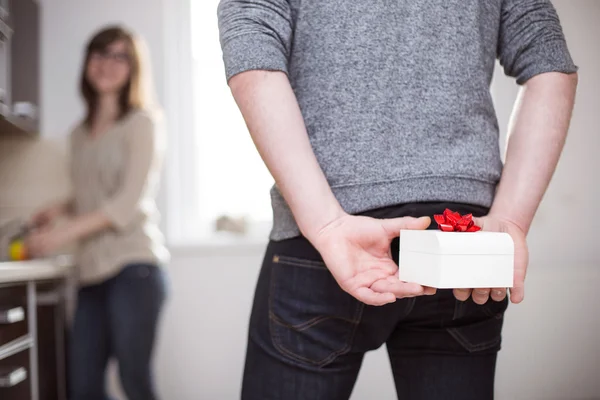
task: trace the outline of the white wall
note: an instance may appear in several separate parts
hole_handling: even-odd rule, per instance
[[[600,86],[600,53],[595,38],[600,37],[600,2],[593,0],[558,0],[557,5],[576,62],[581,66],[578,104],[564,156],[530,234],[531,262],[525,303],[511,307],[506,318],[504,348],[501,353],[498,368],[497,398],[501,400],[540,399],[600,399],[600,318],[597,289],[600,285],[600,257],[594,249],[598,242],[595,223],[596,205],[600,203],[598,179],[594,172],[600,170],[598,152],[600,117],[597,97]],[[156,375],[162,397],[168,399],[238,399],[244,354],[247,321],[263,248],[251,246],[243,249],[194,248],[188,251],[176,250],[170,270],[171,294],[164,317],[156,355]],[[82,49],[86,38],[98,25],[111,21],[124,21],[146,37],[151,47],[159,94],[165,93],[165,82],[161,59],[166,53],[162,37],[161,0],[44,0],[43,5],[43,53],[42,122],[45,136],[61,136],[82,111],[76,90]],[[385,352],[381,349],[367,356],[352,399],[376,398],[383,400],[396,398]],[[516,90],[497,73],[495,97],[501,125],[505,127]],[[571,218],[575,219],[576,225],[567,225]]]
[[[157,356],[156,374],[162,398],[183,400],[210,399],[226,400],[239,398],[248,319],[262,251],[247,249],[230,256],[232,250],[224,249],[204,256],[195,254],[176,253],[176,259],[171,268],[171,296],[164,319]],[[545,399],[549,400],[600,399],[600,321],[597,298],[597,289],[600,282],[600,268],[570,264],[563,266],[574,273],[555,267],[545,270],[544,265],[534,265],[528,277],[527,294],[524,304],[510,306],[505,324],[503,349],[500,354],[497,377],[497,400]],[[395,391],[385,347],[366,356],[352,399],[357,400],[375,399],[380,400],[395,400]]]

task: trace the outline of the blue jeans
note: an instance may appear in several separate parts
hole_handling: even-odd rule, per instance
[[[151,370],[151,358],[159,316],[166,294],[164,271],[153,264],[129,264],[116,276],[100,284],[82,287],[79,291],[77,307],[72,334],[70,341],[69,372],[70,400],[108,400],[105,385],[105,373],[108,361],[113,355],[118,360],[121,384],[129,400],[153,400],[157,398],[155,392]]]
[[[462,302],[455,299],[451,290],[438,290],[436,295],[405,299],[380,307],[367,306],[352,297],[340,288],[324,264],[317,250],[303,237],[269,243],[257,285],[251,317],[242,392],[243,400],[345,400],[350,397],[365,353],[386,344],[399,400],[410,400],[487,400],[493,398],[496,357],[500,348],[503,317],[509,301],[496,302],[492,300],[481,306],[470,300]],[[447,207],[464,214],[485,215],[487,208],[447,203],[417,203],[379,209],[363,214],[378,218],[431,215],[440,213]],[[397,238],[392,244],[391,251],[397,263],[399,242]],[[373,387],[373,398],[378,398],[377,388]],[[430,228],[437,229],[434,223]]]

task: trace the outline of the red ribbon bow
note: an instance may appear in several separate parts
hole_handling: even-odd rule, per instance
[[[438,224],[439,229],[445,232],[475,232],[481,230],[480,226],[475,225],[472,219],[472,214],[468,214],[461,216],[458,212],[454,212],[448,209],[445,209],[442,215],[438,214],[434,215],[434,219]]]

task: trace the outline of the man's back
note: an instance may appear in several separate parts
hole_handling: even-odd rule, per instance
[[[555,11],[548,1],[539,0],[517,5],[517,1],[441,0],[388,2],[365,0],[348,2],[343,0],[309,2],[297,0],[257,0],[250,3],[224,0],[219,9],[224,57],[228,78],[250,69],[280,70],[287,73],[299,104],[314,152],[336,197],[346,212],[353,213],[390,205],[422,201],[453,201],[490,207],[502,169],[498,141],[498,126],[489,89],[496,58],[500,59],[507,73],[522,83],[535,74],[551,71],[572,72],[576,70],[568,53]],[[299,232],[291,212],[280,193],[275,188],[272,193],[275,218],[272,239],[295,237]]]

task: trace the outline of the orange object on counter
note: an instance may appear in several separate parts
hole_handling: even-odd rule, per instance
[[[28,259],[26,246],[23,240],[19,239],[11,242],[9,246],[9,256],[11,260],[16,261],[22,261]]]

